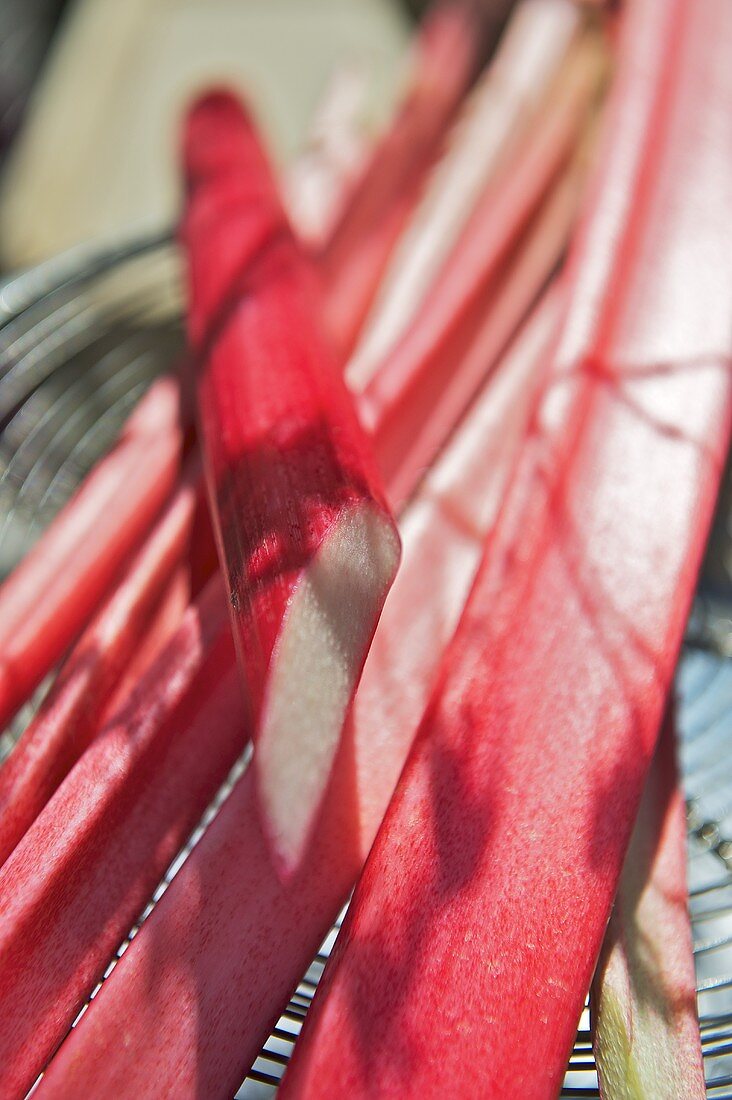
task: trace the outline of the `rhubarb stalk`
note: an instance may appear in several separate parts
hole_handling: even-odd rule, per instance
[[[99,729],[99,720],[110,703],[110,697],[133,657],[141,657],[138,651],[165,588],[186,551],[196,499],[197,471],[191,471],[174,495],[120,581],[75,645],[43,704],[0,771],[0,865],[6,859]]]
[[[428,415],[439,399],[446,416],[448,402],[464,409],[481,383],[481,365],[477,360],[478,372],[455,371],[455,362],[462,362],[467,347],[485,323],[491,292],[500,293],[502,275],[527,229],[542,218],[563,220],[545,207],[547,196],[568,169],[597,91],[602,62],[595,41],[587,41],[570,63],[535,129],[528,134],[504,184],[488,187],[468,223],[464,233],[423,304],[416,319],[388,358],[388,369],[381,369],[363,389],[363,422],[373,430],[377,421],[383,441],[380,451],[381,468],[390,485],[397,465],[404,467],[406,446],[412,462],[426,468],[435,456],[433,433],[434,416]]]
[[[169,641],[177,631],[185,613],[191,602],[190,570],[187,563],[180,563],[172,574],[144,631],[140,644],[104,710],[101,722],[102,727],[122,709],[146,672],[154,663]]]
[[[246,744],[246,731],[223,590],[215,577],[122,709],[92,743],[0,869],[0,996],[5,1022],[0,1034],[0,1099],[13,1100],[25,1094],[67,1030],[93,984],[205,809],[206,804]]]
[[[493,369],[565,253],[578,208],[585,172],[579,159],[567,168],[553,187],[512,254],[489,285],[485,314],[475,331],[467,330],[468,344],[460,351],[459,341],[447,340],[438,355],[426,354],[405,393],[398,378],[392,389],[387,378],[392,365],[388,357],[382,377],[364,399],[364,418],[375,417],[373,436],[393,507],[400,508],[408,500],[418,473],[426,470],[469,405],[486,374]],[[429,371],[430,365],[451,363],[452,370]],[[389,412],[394,405],[401,405],[403,415],[400,420]]]
[[[458,106],[474,78],[489,41],[489,21],[479,5],[466,0],[451,0],[436,4],[426,16],[415,45],[412,80],[404,99],[385,137],[375,145],[373,153],[317,261],[323,282],[325,327],[339,356],[345,360],[353,347],[361,325],[376,292],[388,258],[418,198],[427,173],[441,150],[441,143]],[[501,0],[495,7],[507,8],[506,0]]]
[[[430,176],[426,192],[396,248],[380,284],[379,292],[349,365],[349,376],[364,386],[412,319],[488,183],[504,167],[547,95],[583,23],[575,0],[523,0],[515,8],[492,61],[467,100],[451,132],[447,151]]]
[[[148,919],[85,1016],[51,1064],[38,1093],[60,1100],[83,1095],[91,1085],[123,1099],[143,1095],[154,1067],[156,1088],[162,1095],[227,1097],[239,1086],[243,1067],[251,1065],[279,1012],[325,936],[360,871],[401,768],[435,676],[441,651],[453,630],[478,560],[480,543],[493,522],[508,475],[525,432],[534,386],[559,311],[555,296],[546,299],[425,482],[403,523],[405,559],[385,606],[356,696],[347,738],[340,748],[324,805],[298,876],[282,881],[259,819],[253,775],[245,775]],[[123,1028],[125,1044],[115,1041]]]
[[[366,81],[360,68],[345,65],[336,69],[317,110],[304,148],[286,173],[284,190],[288,214],[300,237],[310,248],[322,248],[330,236],[366,161],[369,143],[363,127],[362,113]]]
[[[273,179],[250,120],[232,97],[214,92],[196,103],[187,120],[185,146],[187,200],[183,231],[189,263],[191,341],[200,365],[199,395],[202,436],[215,529],[232,609],[232,625],[251,707],[263,816],[285,873],[294,869],[317,810],[344,722],[385,597],[396,571],[399,555],[398,536],[383,499],[371,453],[342,380],[317,329],[311,270],[287,226]]]
[[[591,1008],[598,1075],[602,1100],[664,1100],[668,1097],[704,1100],[706,1092],[696,1001],[696,983],[687,889],[687,839],[685,804],[676,766],[673,715],[666,721],[648,777],[592,987]]]
[[[178,386],[172,378],[157,381],[127,422],[113,450],[92,471],[21,564],[0,587],[0,726],[4,725],[53,668],[94,611],[129,554],[137,548],[172,488],[178,472],[182,435]]]
[[[530,1100],[552,1100],[558,1093],[607,922],[668,694],[728,446],[732,397],[732,219],[732,68],[732,7],[724,0],[637,0],[626,8],[618,74],[590,204],[570,262],[569,303],[551,365],[550,384],[532,419],[532,429],[413,750],[368,861],[284,1082],[282,1096],[520,1096]]]

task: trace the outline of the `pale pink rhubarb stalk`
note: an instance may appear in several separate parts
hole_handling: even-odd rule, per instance
[[[283,188],[288,214],[301,240],[313,249],[323,247],[331,234],[365,165],[370,146],[362,118],[367,81],[362,69],[352,64],[343,64],[336,69],[317,108],[305,145],[285,174]]]
[[[591,998],[595,1053],[602,1100],[664,1100],[669,1097],[704,1100],[706,1093],[697,1011],[695,974],[687,888],[686,812],[676,766],[673,715],[667,718],[648,777],[593,984]]]
[[[381,368],[364,389],[361,407],[365,424],[373,430],[377,422],[381,440],[379,454],[382,472],[392,486],[397,466],[405,466],[405,447],[411,464],[427,468],[435,456],[434,418],[454,404],[463,410],[476,391],[487,364],[477,363],[477,372],[465,369],[464,355],[492,308],[492,295],[500,295],[505,268],[513,259],[525,233],[546,236],[547,226],[558,225],[562,237],[568,218],[556,210],[562,199],[546,200],[567,171],[577,174],[574,158],[598,85],[602,64],[596,41],[587,41],[572,59],[535,128],[528,135],[502,186],[487,187],[461,238],[420,309],[417,317]],[[562,182],[564,192],[570,185]]]
[[[377,142],[365,168],[317,260],[323,282],[325,327],[339,356],[344,360],[350,354],[393,248],[418,199],[428,171],[439,154],[447,130],[462,99],[476,75],[489,40],[486,11],[470,0],[450,0],[436,4],[427,14],[415,42],[411,79],[405,97],[383,139]],[[493,7],[508,7],[503,0]]]
[[[441,652],[454,628],[478,561],[481,543],[494,520],[509,473],[524,434],[536,381],[558,314],[558,301],[552,296],[540,308],[427,479],[406,516],[403,527],[404,561],[387,601],[356,697],[348,737],[341,745],[326,800],[297,878],[282,882],[260,822],[252,773],[243,777],[83,1018],[52,1063],[37,1095],[71,1099],[92,1087],[124,1100],[144,1095],[154,1071],[156,1094],[177,1099],[232,1096],[290,994],[334,920],[362,866],[398,776],[436,674]]]
[[[449,342],[440,357],[442,363],[451,363],[451,371],[430,372],[431,354],[424,357],[422,364],[423,374],[416,374],[408,401],[402,405],[402,420],[390,415],[392,403],[399,404],[403,395],[399,378],[391,393],[387,377],[391,364],[388,357],[384,367],[383,385],[378,386],[380,406],[374,430],[374,439],[389,488],[388,496],[392,506],[398,509],[409,499],[415,477],[434,461],[454,425],[464,413],[486,375],[494,367],[564,255],[578,208],[585,173],[582,165],[577,162],[569,166],[556,182],[513,253],[501,267],[490,285],[486,311],[478,329],[470,335],[469,344],[451,359]],[[374,415],[375,405],[364,402],[364,417]]]
[[[356,417],[351,398],[318,329],[311,266],[298,249],[282,210],[273,178],[251,122],[233,96],[212,92],[193,106],[186,123],[184,158],[188,194],[182,232],[187,254],[190,292],[189,333],[199,364],[199,400],[202,442],[215,530],[232,611],[232,626],[251,708],[263,817],[285,874],[295,869],[318,806],[371,639],[399,560],[399,540],[384,499],[368,441]]]
[[[540,110],[582,27],[583,20],[575,0],[522,0],[516,6],[492,60],[465,102],[450,134],[447,151],[429,176],[426,190],[393,253],[349,365],[349,377],[365,385],[409,323],[458,238],[483,190],[506,164],[534,117]]]
[[[732,126],[732,6],[725,0],[638,0],[628,6],[605,139],[585,221],[570,263],[569,305],[551,365],[552,381],[536,411],[528,441],[417,739],[365,869],[284,1082],[282,1097],[471,1096],[553,1100],[558,1094],[607,923],[666,702],[728,446],[732,397]]]
[[[71,651],[41,708],[0,770],[0,865],[5,861],[99,729],[100,721],[131,661],[140,658],[140,650],[170,578],[182,560],[187,550],[199,476],[198,469],[189,471],[123,575]]]
[[[182,437],[178,384],[170,377],[156,382],[125,425],[113,450],[96,466],[24,560],[0,587],[0,728],[8,720],[58,662],[108,590],[128,555],[139,545],[174,484],[178,472]]]

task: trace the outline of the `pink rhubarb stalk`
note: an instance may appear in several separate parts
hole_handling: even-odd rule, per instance
[[[345,360],[353,347],[360,328],[376,292],[388,258],[418,198],[427,173],[441,150],[441,144],[458,106],[476,74],[489,39],[485,13],[472,0],[449,0],[438,4],[428,13],[417,37],[411,83],[394,120],[383,139],[377,143],[366,166],[326,244],[317,257],[323,283],[325,327],[339,356]]]
[[[638,0],[627,7],[617,80],[587,216],[570,262],[569,305],[552,362],[550,384],[532,419],[532,430],[440,680],[359,885],[281,1090],[282,1097],[465,1096],[553,1100],[558,1094],[608,919],[665,706],[729,442],[732,395],[732,126],[732,6],[725,0]]]
[[[357,420],[351,398],[318,331],[310,265],[300,253],[285,220],[271,173],[252,125],[233,97],[215,92],[198,101],[187,118],[185,145],[187,196],[183,232],[188,258],[190,293],[189,334],[199,362],[200,419],[214,524],[232,609],[232,625],[251,706],[263,816],[285,873],[295,867],[317,809],[368,648],[399,559],[398,534],[385,504],[368,442]]]
[[[548,193],[566,169],[576,147],[597,88],[599,57],[593,41],[572,60],[535,130],[529,134],[504,186],[489,187],[469,221],[461,239],[424,302],[414,323],[387,359],[389,368],[380,370],[364,388],[362,408],[365,424],[373,429],[377,421],[384,442],[379,453],[384,475],[390,482],[397,464],[404,465],[403,447],[410,451],[410,461],[426,468],[435,456],[431,422],[424,423],[438,396],[465,408],[480,383],[481,373],[456,374],[455,366],[484,322],[492,291],[499,291],[504,267],[511,260],[522,237],[535,219],[555,216],[542,210]]]
[[[558,301],[551,297],[539,310],[422,487],[403,524],[405,560],[386,603],[357,694],[347,738],[340,747],[324,807],[297,877],[282,881],[260,822],[252,773],[241,780],[95,1000],[50,1067],[39,1094],[57,1099],[81,1096],[92,1085],[123,1100],[144,1095],[154,1068],[156,1092],[164,1097],[230,1097],[340,909],[361,868],[400,771],[434,679],[441,652],[453,630],[478,560],[481,542],[492,525],[510,469],[524,433],[538,370],[557,318]],[[125,1044],[114,1040],[124,1030]]]
[[[137,650],[104,710],[102,721],[103,726],[121,710],[147,670],[152,666],[169,641],[177,631],[191,602],[190,570],[187,563],[181,563],[172,574],[145,629]]]
[[[122,709],[92,743],[0,869],[0,999],[5,1021],[0,1033],[0,1099],[13,1100],[24,1095],[68,1029],[88,993],[203,812],[209,800],[246,744],[246,729],[224,596],[219,579],[215,577]]]
[[[102,599],[127,556],[139,545],[173,486],[178,471],[182,436],[178,385],[168,377],[156,382],[127,422],[113,450],[94,469],[21,564],[0,587],[0,726],[4,725],[60,659]]]
[[[0,770],[0,865],[5,861],[99,729],[100,720],[130,661],[136,656],[171,575],[186,554],[196,497],[197,472],[189,474],[172,498],[121,579],[75,645],[39,711]]]
[[[677,773],[673,717],[668,717],[649,773],[594,980],[591,999],[595,1053],[602,1100],[664,1100],[668,1097],[704,1100],[706,1093],[696,1000],[696,983],[687,889],[687,838],[685,804]]]
[[[364,385],[407,327],[456,242],[482,192],[507,163],[541,108],[582,27],[583,19],[575,0],[522,0],[516,6],[492,60],[462,108],[449,137],[449,146],[442,160],[430,175],[426,191],[393,253],[363,331],[349,365],[349,376]]]
[[[335,71],[317,108],[305,146],[286,173],[283,187],[289,216],[300,237],[311,248],[322,248],[331,234],[365,165],[370,143],[364,128],[363,111],[366,86],[365,74],[360,67],[351,64],[339,66]]]
[[[470,403],[486,375],[493,369],[562,258],[567,246],[579,203],[584,175],[583,165],[574,162],[557,181],[513,253],[502,267],[489,287],[485,315],[476,331],[468,330],[469,342],[453,360],[449,359],[451,343],[449,339],[437,362],[452,363],[451,371],[430,372],[433,355],[427,354],[422,361],[421,374],[415,373],[409,401],[403,406],[402,420],[390,415],[392,403],[400,404],[404,395],[398,380],[391,393],[387,377],[391,364],[387,357],[379,395],[380,409],[364,404],[364,416],[375,415],[373,435],[381,466],[388,481],[390,503],[398,509],[410,498],[416,476],[427,469]]]

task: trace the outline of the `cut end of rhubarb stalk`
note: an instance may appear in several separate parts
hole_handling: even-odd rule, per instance
[[[386,595],[396,574],[400,553],[399,540],[390,517],[372,504],[361,503],[342,512],[302,576],[288,604],[271,663],[255,759],[263,818],[280,874],[287,878],[297,870],[324,793],[347,714]]]

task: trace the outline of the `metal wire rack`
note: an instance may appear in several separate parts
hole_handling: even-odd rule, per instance
[[[168,233],[103,252],[81,249],[0,284],[0,576],[6,575],[73,492],[83,475],[107,448],[123,420],[151,380],[183,352],[177,250]],[[709,1097],[732,1100],[732,754],[732,502],[732,476],[727,477],[677,675],[681,762],[688,804],[690,900],[694,931],[700,1023]],[[301,982],[237,1095],[240,1100],[256,1100],[274,1095],[337,933],[337,922]],[[582,1017],[562,1094],[566,1099],[598,1096],[587,1012]],[[214,815],[248,762],[244,758],[231,775],[105,972],[104,981]],[[36,698],[0,737],[0,759],[8,752],[37,704]]]

